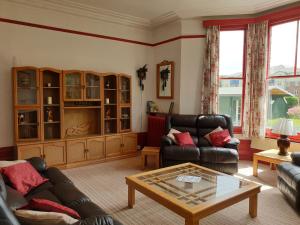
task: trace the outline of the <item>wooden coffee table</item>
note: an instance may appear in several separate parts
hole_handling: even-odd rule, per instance
[[[254,154],[253,159],[253,176],[257,176],[258,174],[258,161],[262,161],[265,162],[270,163],[271,169],[273,164],[277,165],[283,162],[289,162],[292,160],[290,154],[292,153],[288,152],[290,153],[286,156],[284,156],[278,155],[279,150],[277,149],[272,149],[263,151],[256,153]]]
[[[249,198],[249,213],[252,218],[257,216],[257,198],[261,186],[255,183],[241,179],[228,175],[206,168],[190,163],[187,163],[178,165],[126,177],[126,182],[128,186],[128,207],[131,208],[135,205],[135,189],[152,199],[163,205],[169,209],[185,218],[185,225],[198,225],[200,219],[243,200]],[[201,182],[192,184],[177,181],[176,178],[181,175],[188,175],[201,177]]]

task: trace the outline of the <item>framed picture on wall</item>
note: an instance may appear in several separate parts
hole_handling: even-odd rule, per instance
[[[162,99],[173,99],[174,93],[174,62],[172,61],[167,61],[165,60],[158,64],[157,65],[157,98]]]

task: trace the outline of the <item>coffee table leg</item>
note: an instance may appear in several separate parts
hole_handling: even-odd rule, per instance
[[[255,155],[254,154],[253,161],[253,176],[257,176],[258,175],[257,171],[258,173],[258,161]]]
[[[258,195],[256,194],[254,195],[249,197],[249,213],[252,218],[255,218],[257,215],[257,207]]]
[[[192,217],[189,217],[185,219],[185,225],[199,225],[199,219],[196,219]]]
[[[130,185],[128,185],[128,206],[129,208],[133,208],[133,207],[135,203],[135,189]]]

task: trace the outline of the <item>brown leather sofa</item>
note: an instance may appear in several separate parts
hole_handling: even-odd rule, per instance
[[[190,162],[198,164],[224,173],[233,174],[238,171],[238,162],[239,158],[238,151],[239,140],[233,137],[233,128],[231,118],[226,115],[203,115],[205,114],[197,115],[173,115],[169,115],[166,120],[166,135],[172,127],[173,128],[182,132],[190,132],[196,147],[186,146],[182,147],[177,145],[167,136],[162,136],[161,149],[161,166],[165,167],[186,162]],[[212,146],[208,140],[204,136],[208,133],[217,128],[219,126],[224,129],[228,129],[232,139],[223,147],[218,147]]]
[[[66,177],[59,169],[53,167],[47,168],[44,161],[40,158],[32,158],[28,160],[41,175],[49,179],[49,181],[32,190],[24,197],[6,183],[4,178],[0,175],[0,225],[21,225],[10,209],[19,208],[27,204],[28,201],[33,198],[41,198],[50,200],[74,209],[81,217],[81,219],[73,225],[121,225],[121,223],[113,218],[102,210],[99,206],[94,203],[85,195],[75,187],[71,180]]]

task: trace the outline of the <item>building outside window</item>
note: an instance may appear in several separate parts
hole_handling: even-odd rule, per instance
[[[231,116],[233,123],[234,127],[241,127],[242,123],[242,118],[241,118],[243,106],[244,68],[244,30],[235,30],[231,31],[220,31],[220,46],[219,75],[220,79],[219,86],[219,114],[227,114]]]

